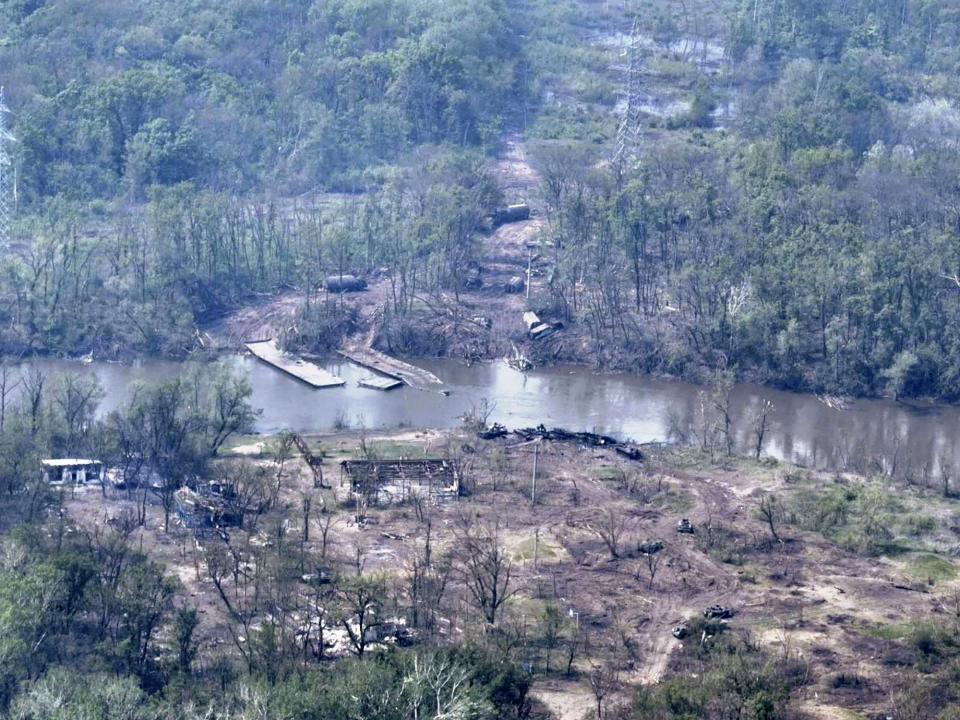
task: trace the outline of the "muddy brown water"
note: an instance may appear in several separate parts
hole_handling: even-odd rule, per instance
[[[250,379],[253,405],[263,410],[255,429],[263,434],[286,428],[302,431],[321,431],[362,425],[370,429],[412,427],[451,428],[460,424],[462,415],[485,399],[495,407],[490,419],[512,427],[543,425],[602,432],[643,443],[678,440],[677,430],[697,425],[699,387],[687,383],[637,375],[599,373],[575,366],[543,368],[522,375],[501,362],[466,365],[455,360],[435,359],[415,361],[444,380],[450,396],[403,387],[389,392],[360,388],[356,382],[371,373],[346,361],[332,360],[324,367],[348,381],[345,387],[314,390],[251,357],[234,356],[230,361]],[[941,460],[960,470],[960,448],[957,443],[960,409],[956,406],[907,404],[884,400],[854,400],[843,409],[830,408],[815,396],[782,392],[754,385],[738,385],[732,393],[732,426],[738,451],[747,452],[754,446],[753,419],[764,399],[774,404],[763,453],[816,468],[872,471],[937,477]],[[154,383],[177,375],[185,369],[181,363],[149,360],[129,365],[41,359],[32,361],[47,373],[76,372],[96,374],[106,393],[99,412],[105,413],[124,403],[134,382]]]

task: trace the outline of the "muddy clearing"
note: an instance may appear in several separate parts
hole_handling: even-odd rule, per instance
[[[327,549],[330,566],[347,571],[361,555],[365,573],[385,572],[399,587],[430,523],[436,554],[456,556],[458,531],[464,522],[498,524],[501,540],[513,562],[516,593],[501,622],[533,636],[548,605],[561,611],[565,633],[583,636],[568,673],[561,650],[540,648],[529,656],[539,675],[533,695],[558,718],[575,718],[594,705],[585,676],[594,664],[616,657],[625,699],[632,685],[657,682],[670,667],[672,653],[683,643],[670,630],[712,605],[728,606],[736,612],[728,624],[785,657],[807,659],[811,681],[799,691],[799,701],[813,717],[832,718],[836,706],[851,707],[850,696],[837,697],[821,680],[839,669],[854,667],[869,684],[852,704],[866,710],[883,703],[884,650],[869,629],[948,612],[955,583],[918,584],[892,563],[847,553],[817,536],[789,528],[782,531],[783,542],[774,542],[756,512],[759,491],[783,490],[787,472],[745,461],[728,467],[693,468],[681,451],[649,448],[644,463],[627,460],[610,450],[544,440],[538,453],[536,504],[531,503],[532,447],[513,436],[487,441],[456,433],[406,431],[399,434],[341,433],[306,437],[312,449],[326,453],[323,472],[330,489],[315,489],[311,472],[298,456],[287,461],[280,475],[281,488],[276,506],[258,521],[254,533],[230,528],[230,542],[239,547],[269,543],[278,526],[292,539],[300,536],[296,511],[308,495],[335,515]],[[458,462],[468,494],[458,500],[369,507],[365,525],[357,526],[348,484],[341,483],[339,460],[363,455],[360,446],[380,457],[448,457]],[[138,530],[134,542],[178,575],[185,595],[202,610],[204,637],[211,647],[228,647],[227,616],[203,569],[203,546],[221,541],[214,535],[199,540],[174,517],[170,532],[164,534],[162,509],[150,499],[145,527]],[[121,491],[87,488],[66,499],[70,515],[90,531],[135,505]],[[454,574],[443,622],[453,642],[477,630],[463,586]],[[254,463],[273,476],[278,472],[267,442],[244,438],[225,462]],[[654,570],[637,545],[647,540],[662,540]],[[321,534],[314,516],[306,551],[317,553]],[[615,548],[601,537],[612,523],[620,529]],[[676,532],[680,517],[691,520],[695,534]]]

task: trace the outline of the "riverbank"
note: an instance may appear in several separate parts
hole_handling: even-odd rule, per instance
[[[520,373],[501,361],[468,363],[447,358],[414,358],[410,359],[440,379],[449,396],[403,387],[386,394],[359,386],[369,371],[339,357],[328,358],[321,367],[346,382],[342,387],[315,390],[247,355],[221,354],[251,384],[251,405],[262,410],[255,429],[264,434],[286,429],[308,431],[363,427],[370,429],[424,427],[459,428],[463,417],[485,410],[486,419],[513,428],[543,425],[613,435],[619,439],[643,442],[681,441],[717,448],[726,447],[727,441],[714,406],[704,415],[700,387],[680,381],[621,373],[598,373],[582,366],[560,365]],[[767,407],[762,443],[763,454],[812,468],[886,474],[921,484],[937,485],[946,467],[949,477],[960,477],[960,446],[954,430],[960,422],[960,408],[949,406],[915,406],[884,400],[855,399],[841,406],[827,404],[827,398],[785,392],[755,385],[732,385],[723,405],[729,416],[729,440],[736,452],[753,453],[757,442],[758,419]],[[130,365],[94,361],[89,363],[51,358],[40,358],[19,367],[21,373],[34,366],[52,382],[59,373],[94,374],[106,393],[99,412],[105,414],[125,403],[136,383],[154,384],[187,372],[192,362],[146,360]],[[203,353],[196,362],[207,362],[212,355]]]

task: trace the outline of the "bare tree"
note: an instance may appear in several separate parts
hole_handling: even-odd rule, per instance
[[[326,558],[328,548],[331,542],[330,535],[331,529],[337,524],[338,520],[334,514],[323,508],[320,514],[320,519],[318,522],[318,527],[320,531],[321,539],[321,545],[320,554],[321,558]]]
[[[65,441],[71,448],[75,447],[87,433],[93,423],[95,411],[105,394],[96,376],[85,377],[75,373],[66,373],[58,378],[55,384],[53,402],[58,409],[66,434]]]
[[[715,425],[717,434],[723,439],[726,456],[732,455],[733,447],[732,412],[731,403],[733,384],[733,374],[725,368],[717,371],[715,378],[710,391],[710,399],[716,414]]]
[[[579,627],[579,618],[578,620],[577,627],[564,639],[563,646],[566,662],[566,676],[571,676],[573,672],[573,666],[578,652],[584,645],[583,631]]]
[[[755,441],[755,458],[759,459],[761,454],[764,440],[769,427],[769,417],[775,409],[773,403],[767,399],[763,399],[753,422],[753,429]]]
[[[460,548],[460,563],[461,577],[468,590],[469,600],[482,614],[488,624],[494,625],[501,607],[518,590],[511,587],[512,573],[512,560],[500,542],[500,530],[498,521],[491,525],[480,524],[473,526],[467,519],[461,519],[461,528],[457,535]]]
[[[597,720],[601,720],[604,716],[604,701],[610,694],[616,690],[618,684],[616,671],[612,667],[597,665],[592,668],[588,678],[591,690],[594,696],[596,704],[596,716]]]
[[[605,543],[613,560],[620,558],[620,544],[628,525],[628,519],[621,513],[613,508],[608,508],[603,514],[596,524],[589,526],[591,530]]]
[[[4,427],[8,404],[8,396],[21,384],[21,378],[14,379],[14,369],[4,360],[0,360],[0,431],[3,431]]]
[[[441,653],[418,653],[413,656],[412,669],[408,678],[410,686],[414,690],[413,707],[413,718],[436,712],[431,717],[444,718],[467,717],[475,715],[470,692],[470,681],[471,672],[469,668],[452,660]]]
[[[412,623],[413,627],[425,627],[431,630],[435,625],[440,605],[445,592],[450,572],[450,562],[447,558],[433,559],[431,524],[427,521],[425,539],[422,547],[415,549],[408,562],[408,593]]]
[[[383,623],[383,617],[380,610],[386,596],[386,585],[384,579],[377,575],[359,575],[355,577],[345,578],[337,590],[337,596],[340,602],[342,615],[340,621],[347,633],[351,645],[357,657],[362,658],[367,648],[375,639],[373,631]]]
[[[244,463],[232,462],[219,465],[216,469],[216,477],[226,490],[224,494],[226,510],[233,516],[238,525],[251,533],[255,532],[258,519],[268,506],[269,480],[266,476],[266,469]]]
[[[293,433],[285,431],[278,436],[273,449],[277,464],[277,472],[275,478],[275,485],[272,498],[272,504],[276,504],[281,487],[281,483],[285,462],[292,457],[293,452],[294,438]]]
[[[938,464],[943,496],[950,497],[951,493],[951,489],[950,485],[953,466],[953,455],[948,451],[944,451],[938,458]]]
[[[662,556],[660,552],[650,552],[644,554],[644,561],[643,565],[646,569],[648,577],[648,589],[652,590],[654,579],[659,567]],[[639,580],[640,573],[638,568],[637,576]]]
[[[27,374],[21,378],[22,392],[29,409],[31,421],[31,431],[34,435],[38,432],[44,395],[44,388],[47,377],[39,368],[32,366]]]
[[[777,527],[782,517],[783,509],[779,500],[774,494],[768,494],[761,497],[758,504],[758,514],[767,524],[773,539],[777,542],[782,542],[782,541],[777,531]]]

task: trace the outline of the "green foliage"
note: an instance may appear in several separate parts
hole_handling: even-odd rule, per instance
[[[897,539],[907,534],[916,526],[899,498],[878,482],[850,482],[842,481],[825,490],[800,489],[786,504],[786,515],[788,521],[804,529],[818,532],[845,549],[863,554],[879,554],[898,551]]]
[[[909,566],[911,574],[920,579],[932,581],[950,581],[956,579],[958,573],[956,567],[948,559],[932,554],[922,554],[911,560]]]
[[[648,720],[657,720],[671,718],[734,717],[768,720],[785,717],[790,692],[802,679],[802,669],[791,662],[777,662],[763,650],[732,635],[722,633],[722,627],[712,627],[700,619],[689,625],[691,639],[685,643],[679,670],[654,686],[641,687],[635,693],[632,711],[627,717]],[[698,682],[689,682],[690,673],[696,673]]]
[[[23,173],[19,182],[22,199],[31,204],[57,194],[79,199],[112,196],[123,189],[138,197],[149,184],[168,185],[188,179],[213,190],[249,190],[268,185],[295,192],[314,188],[353,189],[357,170],[402,156],[410,143],[488,144],[497,136],[510,94],[516,89],[519,51],[504,8],[497,0],[432,4],[411,0],[358,0],[346,3],[295,3],[277,0],[255,6],[236,0],[224,4],[168,2],[149,5],[125,2],[122,7],[87,5],[77,18],[74,6],[45,5],[42,10],[21,12],[8,2],[0,15],[9,43],[0,44],[0,75],[18,78],[8,86]]]
[[[133,677],[118,677],[106,674],[82,677],[66,668],[57,668],[35,681],[28,684],[14,702],[9,714],[11,720],[107,720],[152,720],[158,717],[156,712],[147,706],[147,697]]]

